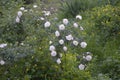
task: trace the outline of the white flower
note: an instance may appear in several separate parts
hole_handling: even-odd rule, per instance
[[[19,23],[20,21],[20,19],[17,15],[16,19],[16,23]]]
[[[0,48],[3,48],[7,46],[7,44],[3,44],[5,43],[1,44],[0,43]]]
[[[52,41],[49,41],[49,44],[52,44]]]
[[[78,19],[82,20],[82,16],[81,15],[77,15],[76,18],[77,19]]]
[[[24,12],[27,12],[29,10],[24,10]]]
[[[60,64],[61,62],[60,58],[59,58],[56,60],[57,64]]]
[[[55,46],[51,45],[49,48],[50,51],[54,51],[55,50]]]
[[[80,70],[84,70],[85,66],[86,65],[81,64],[78,66]]]
[[[80,25],[80,30],[84,30],[85,29],[81,26]]]
[[[67,20],[69,19],[63,19],[63,24],[67,25],[69,21]]]
[[[59,44],[62,44],[60,45],[64,44],[64,40],[60,39],[62,40],[59,40]]]
[[[26,9],[23,7],[21,7],[20,10],[22,10],[22,11]]]
[[[5,63],[4,59],[3,61],[2,59],[0,62],[1,65],[4,65]]]
[[[51,13],[50,11],[42,11],[43,14],[44,12],[44,16],[48,16],[52,14]]]
[[[66,40],[70,40],[68,41],[73,40],[73,36],[71,34],[67,36],[66,35]]]
[[[86,42],[81,42],[80,44],[82,48],[86,48],[87,44]]]
[[[45,18],[41,17],[40,18],[41,20],[45,20]]]
[[[44,14],[46,16],[47,16],[51,15],[50,11],[46,11]]]
[[[33,5],[33,8],[37,8],[38,6],[37,5]]]
[[[66,27],[62,24],[60,25],[59,26],[59,30],[64,30],[65,28]]]
[[[64,51],[67,51],[67,47],[65,45],[63,48]]]
[[[57,53],[56,51],[52,51],[51,54],[52,57],[54,57],[58,54]]]
[[[91,54],[91,52],[86,52],[87,55]]]
[[[75,23],[72,25],[76,28],[78,28],[78,24],[76,23]]]
[[[46,21],[44,25],[45,28],[50,27],[51,23],[48,21]]]
[[[18,11],[18,13],[17,14],[19,18],[22,16],[22,11]]]
[[[60,32],[58,31],[56,31],[55,34],[56,37],[59,37],[60,36]]]
[[[73,44],[76,46],[79,44],[77,40],[76,42],[74,39]]]
[[[21,43],[19,44],[23,46],[24,44],[25,43]]]
[[[88,61],[91,61],[92,60],[92,56],[90,55],[88,55],[84,58]]]
[[[84,59],[87,57],[83,56],[83,60]]]

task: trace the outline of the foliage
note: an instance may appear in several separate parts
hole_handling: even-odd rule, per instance
[[[90,18],[88,19],[92,21],[89,21],[93,24],[92,25],[88,23],[89,27],[91,27],[89,29],[91,28],[91,32],[92,31],[91,33],[92,35],[97,34],[98,36],[99,34],[98,39],[99,42],[104,44],[105,42],[111,39],[115,39],[113,38],[117,39],[119,36],[120,27],[118,26],[120,26],[119,21],[120,21],[120,17],[119,15],[120,11],[119,7],[115,7],[108,5],[104,7],[101,7],[95,8],[89,13],[90,12],[85,13],[89,15],[85,16]],[[93,31],[96,31],[96,32],[93,33]],[[90,32],[90,31],[87,31],[89,32]],[[92,27],[93,26],[95,27]]]
[[[63,4],[62,14],[58,13],[52,14],[52,16],[46,15],[47,11],[42,11],[41,9],[42,5],[41,5],[39,0],[36,0],[36,3],[31,3],[31,2],[35,0],[28,0],[24,0],[26,3],[21,0],[1,0],[0,3],[0,60],[0,79],[3,80],[120,80],[120,59],[119,55],[120,51],[120,24],[119,25],[120,19],[120,10],[119,8],[120,0],[74,0],[66,1]],[[73,34],[75,41],[76,39],[79,43],[83,41],[87,42],[88,45],[87,48],[81,49],[80,44],[76,47],[71,41],[67,42],[65,35],[66,36],[70,34]],[[49,49],[50,45],[54,45],[57,49],[58,55],[55,57],[51,56]],[[88,53],[87,51],[93,52],[92,59],[89,63],[85,59]],[[16,22],[16,17],[21,16],[17,14],[20,10],[22,13],[22,15],[20,18],[20,22]],[[63,31],[59,30],[60,23],[65,25],[65,30]],[[78,65],[81,63],[86,65],[85,66],[84,70],[80,70]],[[55,33],[56,29],[63,35],[56,38]],[[66,42],[62,47],[59,43],[58,39],[62,39]],[[61,20],[61,19],[65,18],[70,22],[66,25]],[[50,23],[50,27],[45,27],[45,23],[49,21]],[[67,46],[68,50],[63,52],[63,46]],[[80,13],[79,19],[72,18]],[[58,63],[55,59],[60,58],[61,62]],[[78,26],[74,28],[74,23],[78,23]],[[26,5],[27,1],[31,4],[27,5]],[[46,0],[49,2],[52,0]],[[23,7],[25,8],[23,11]],[[48,42],[52,41],[52,43]],[[62,58],[61,56],[62,53]]]
[[[84,25],[86,28],[87,36],[90,38],[86,39],[89,41],[87,41],[89,45],[88,46],[88,50],[93,52],[95,57],[95,60],[89,65],[91,66],[90,71],[93,74],[91,75],[96,77],[95,79],[97,79],[97,77],[99,74],[107,75],[110,79],[116,80],[120,78],[119,73],[119,69],[118,69],[120,65],[119,64],[120,59],[119,58],[118,56],[120,44],[119,40],[120,40],[119,30],[120,32],[119,25],[120,25],[119,22],[119,6],[115,6],[107,5],[104,7],[99,7],[93,8],[93,9],[89,11],[89,10],[83,13],[82,13],[84,18],[82,22],[81,20],[80,24]],[[116,71],[117,69],[118,71]]]
[[[120,0],[65,0],[64,3],[61,3],[62,5],[60,9],[61,13],[60,14],[62,18],[67,17],[67,18],[74,17],[79,13],[83,12],[87,10],[90,10],[95,7],[99,7],[104,6],[109,4],[110,5],[114,5],[114,6],[118,4],[118,6],[120,2],[118,1]]]

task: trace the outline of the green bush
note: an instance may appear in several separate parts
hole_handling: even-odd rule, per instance
[[[87,41],[89,45],[88,45],[87,49],[92,52],[94,53],[94,59],[92,63],[91,63],[89,67],[91,66],[90,71],[92,76],[95,77],[96,77],[95,80],[97,79],[98,75],[101,74],[105,75],[109,78],[114,80],[118,80],[120,77],[118,74],[119,74],[119,62],[120,58],[118,56],[120,55],[118,54],[120,49],[119,47],[120,41],[119,43],[120,38],[119,31],[120,31],[119,24],[120,19],[119,14],[119,6],[115,6],[107,5],[103,7],[97,7],[82,13],[83,17],[84,17],[83,21],[79,22],[81,24],[86,27],[86,33],[87,31],[86,37],[87,35]],[[118,71],[116,71],[117,69]]]

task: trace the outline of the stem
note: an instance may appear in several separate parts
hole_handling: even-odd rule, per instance
[[[64,51],[65,57],[65,72],[66,70],[66,62],[67,64],[66,57],[66,53]]]

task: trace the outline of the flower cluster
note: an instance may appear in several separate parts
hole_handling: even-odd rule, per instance
[[[5,61],[4,60],[0,60],[0,64],[3,65],[5,64]]]
[[[54,34],[53,34],[55,38],[51,38],[53,39],[49,41],[50,46],[49,47],[50,53],[53,58],[55,58],[55,59],[58,65],[59,64],[63,61],[61,61],[62,55],[61,53],[64,53],[68,51],[68,46],[73,46],[79,48],[85,48],[87,47],[87,43],[83,40],[78,38],[78,37],[74,35],[75,31],[73,31],[73,29],[80,28],[78,32],[78,33],[84,30],[83,27],[82,27],[76,22],[72,23],[73,24],[71,27],[71,22],[67,19],[65,18],[60,22],[62,23],[57,26],[57,30],[55,30]],[[84,56],[86,55],[83,55],[83,59],[85,59],[87,61],[91,61],[92,57],[91,54],[87,54],[89,55]],[[85,64],[80,63],[78,67],[80,70],[84,70],[85,68]],[[51,23],[48,21],[47,21],[44,23],[44,27],[47,28],[51,26]],[[82,16],[78,15],[76,17],[76,21],[77,19],[81,20],[82,18]]]
[[[1,45],[0,43],[0,48],[3,48],[7,46],[7,44],[3,43]]]
[[[20,23],[20,19],[23,14],[22,11],[19,11],[17,12],[16,23]]]

